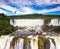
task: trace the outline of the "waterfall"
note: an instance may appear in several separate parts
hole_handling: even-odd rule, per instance
[[[22,27],[25,26],[33,26],[34,27],[39,25],[40,26],[44,24],[44,20],[42,19],[13,19],[15,20],[10,19],[10,24],[14,26],[20,26],[18,27],[22,26]],[[37,24],[37,22],[38,22],[38,23]],[[23,25],[23,24],[24,24],[25,25]]]
[[[49,25],[58,26],[60,26],[60,20],[58,19],[51,19],[51,21]]]
[[[31,49],[38,49],[38,36],[34,37],[31,39]]]
[[[56,44],[56,49],[60,49],[60,37],[55,37],[54,40]]]
[[[52,39],[49,39],[50,43],[50,49],[56,49],[56,48],[53,42],[52,43]]]
[[[0,37],[0,49],[9,49],[10,47],[10,43],[13,38],[13,36],[11,36],[11,37],[7,35],[8,36],[4,36],[4,35]]]
[[[32,35],[25,38],[19,37],[17,38],[13,36],[9,36],[9,35],[3,35],[0,37],[0,49],[40,49],[39,46],[38,42],[40,42],[38,41],[39,38],[38,38],[38,35]],[[50,42],[50,49],[60,49],[60,37],[54,37],[54,38],[49,37],[49,38],[47,37],[47,39],[49,39]],[[13,39],[15,39],[14,41]],[[54,39],[54,42],[53,39]],[[13,43],[15,43],[13,44]],[[46,40],[46,39],[45,40]],[[41,41],[42,41],[42,40]],[[13,42],[12,41],[13,41]],[[54,43],[55,42],[55,43]],[[12,44],[12,45],[11,45]],[[12,46],[12,47],[11,47]]]
[[[39,25],[40,26],[44,24],[44,20],[42,19],[10,19],[10,24],[14,26],[20,26],[18,27],[22,26],[22,27],[25,26],[33,26],[34,27]],[[60,20],[56,18],[57,19],[51,19],[50,23],[48,24],[51,25],[56,26],[60,26]],[[37,22],[38,22],[38,23],[37,24]],[[23,24],[24,24],[25,25],[23,25]]]
[[[16,42],[15,40],[15,44],[14,49],[23,49],[23,45],[24,41],[22,38],[19,38]]]
[[[15,23],[14,19],[10,19],[10,24],[14,26],[14,22]]]

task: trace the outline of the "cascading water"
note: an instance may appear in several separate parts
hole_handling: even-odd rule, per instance
[[[13,38],[13,36],[9,37],[11,36],[1,36],[0,39],[0,43],[1,41],[0,45],[0,49],[9,49],[10,47],[10,43]]]
[[[54,40],[56,44],[56,49],[60,49],[60,37],[55,37]]]
[[[14,49],[23,49],[23,45],[24,41],[22,38],[19,38],[16,42],[15,40],[15,44]]]
[[[49,39],[50,43],[50,49],[56,49],[56,48],[53,42],[52,43],[52,39]]]
[[[14,26],[36,26],[39,25],[40,26],[44,24],[44,20],[42,19],[10,19],[10,24]],[[60,20],[58,19],[51,19],[50,23],[48,24],[51,25],[56,26],[60,26]],[[38,22],[38,23],[37,24],[37,22]],[[25,25],[23,25],[23,24],[24,24]]]
[[[14,18],[13,20],[11,19],[10,19],[10,24],[14,26],[15,20],[14,22]]]
[[[38,36],[34,37],[31,39],[31,49],[38,49]]]
[[[12,39],[16,37],[7,35],[5,37],[4,35],[0,37],[0,49],[41,49],[39,48],[38,47],[38,36],[35,36],[31,35],[33,36],[29,39],[30,40],[26,42],[25,40],[24,42],[24,38],[20,38],[13,43],[15,43],[14,46],[10,47],[12,45],[10,45],[12,40],[14,40]],[[16,19],[14,20],[10,20],[10,24],[14,26],[34,26],[34,27],[40,25],[40,26],[44,24],[44,20],[40,19],[32,20],[33,19],[28,20],[30,19],[23,20],[25,19],[17,19],[19,20]],[[54,40],[56,44],[56,47],[54,44],[51,39],[48,38],[50,42],[50,49],[60,49],[60,37],[55,37]],[[58,19],[55,19],[51,20],[50,26],[51,25],[57,26],[60,25],[60,20],[58,23]],[[37,30],[39,30],[38,28]],[[26,24],[26,22],[27,22],[27,23]],[[38,23],[37,24],[37,22],[38,22]],[[23,25],[23,24],[24,24],[25,25]]]
[[[49,25],[58,26],[60,26],[60,20],[58,19],[51,19],[51,21]]]
[[[24,38],[20,38],[20,37],[15,42],[12,40],[15,38],[14,36],[9,36],[10,35],[2,36],[0,37],[0,42],[2,42],[0,43],[0,49],[41,49],[39,48],[38,41],[39,38],[38,38],[38,35],[34,36],[33,35],[31,37],[27,37],[27,40],[25,41]],[[55,44],[54,43],[53,40],[51,38],[46,38],[49,39],[50,42],[50,49],[60,49],[60,43],[59,42],[60,42],[60,37],[54,37]],[[15,43],[14,46],[13,45],[11,45],[11,43],[13,44],[14,43]],[[12,42],[13,41],[13,43]],[[40,46],[42,46],[40,45]],[[39,43],[40,43],[40,42]],[[55,45],[56,44],[56,45]],[[11,47],[12,46],[12,47]]]
[[[18,27],[22,26],[34,26],[34,27],[38,25],[40,26],[44,24],[44,20],[42,19],[12,19],[14,20],[10,19],[10,24],[14,26],[20,26]],[[37,22],[38,22],[38,23],[37,24]],[[25,25],[23,25],[23,24],[24,24]]]

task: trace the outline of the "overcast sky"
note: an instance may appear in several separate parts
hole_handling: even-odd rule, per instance
[[[19,15],[32,14],[36,13],[39,14],[58,14],[59,16],[60,12],[60,0],[0,0],[0,13],[3,13],[7,15]]]

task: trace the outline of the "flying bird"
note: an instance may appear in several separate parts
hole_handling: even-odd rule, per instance
[[[18,11],[13,12],[16,13]]]

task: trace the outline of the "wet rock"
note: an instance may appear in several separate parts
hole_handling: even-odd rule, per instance
[[[50,41],[48,40],[46,40],[44,44],[45,49],[50,49]]]

